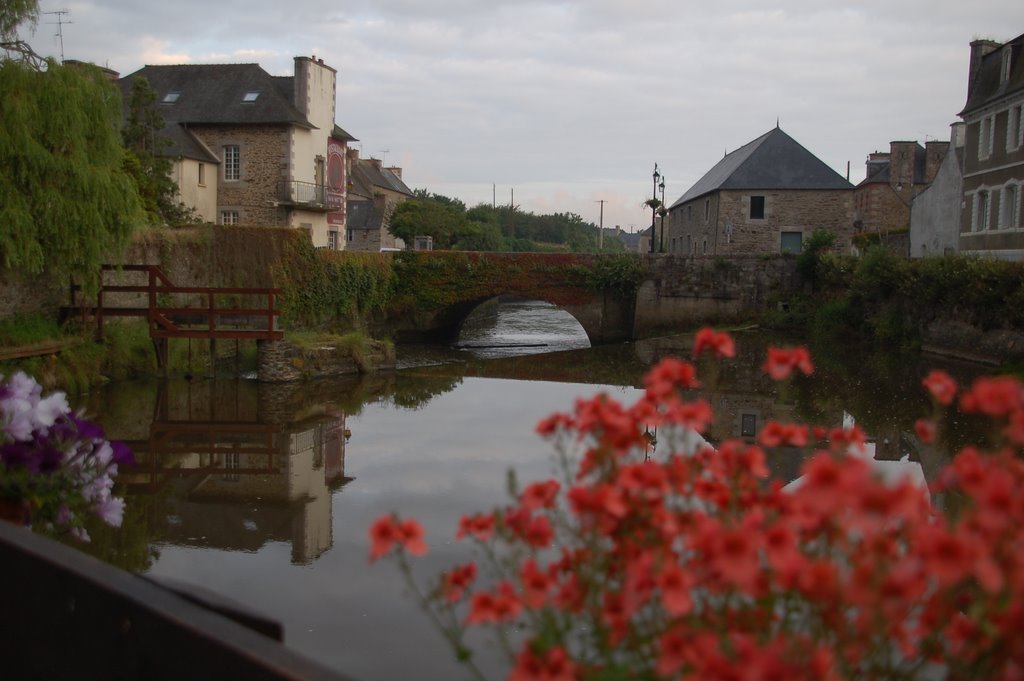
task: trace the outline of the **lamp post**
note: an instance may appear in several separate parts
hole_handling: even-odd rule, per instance
[[[659,252],[664,253],[664,221],[667,211],[665,203],[665,179],[662,174],[659,186],[661,194],[661,204],[659,208],[659,213],[661,220],[659,239]]]
[[[650,252],[655,253],[656,218],[657,206],[657,189],[660,176],[657,163],[655,162],[653,174],[653,184],[651,206],[652,211],[651,234],[651,239]]]

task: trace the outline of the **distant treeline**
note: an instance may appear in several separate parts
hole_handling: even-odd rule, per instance
[[[570,212],[541,215],[522,211],[507,205],[499,206],[480,204],[468,209],[462,201],[417,188],[414,198],[399,204],[391,218],[391,232],[411,244],[415,236],[431,236],[436,249],[480,251],[531,252],[569,251],[576,252],[595,252],[599,250],[599,227]],[[617,238],[604,238],[602,250],[606,252],[620,252],[624,250],[624,244]]]

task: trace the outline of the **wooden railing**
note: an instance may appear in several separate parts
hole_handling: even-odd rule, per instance
[[[175,286],[157,265],[132,265],[116,266],[104,265],[103,272],[142,272],[148,275],[148,283],[130,285],[101,283],[95,307],[90,307],[82,303],[74,308],[80,309],[83,319],[90,315],[96,319],[98,337],[102,337],[105,317],[142,316],[148,320],[150,336],[155,339],[179,338],[280,340],[284,334],[278,327],[279,309],[274,305],[282,292],[276,288],[221,287],[191,287]],[[265,305],[229,306],[218,304],[218,299],[228,296],[242,299],[261,298],[265,300]],[[132,294],[144,296],[145,305],[114,304],[110,297]],[[183,296],[187,297],[186,304],[173,304]],[[202,302],[196,306],[190,304],[194,299]],[[72,286],[72,295],[78,290],[78,286]]]

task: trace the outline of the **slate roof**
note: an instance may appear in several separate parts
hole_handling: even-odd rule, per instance
[[[378,210],[373,201],[361,200],[349,200],[346,204],[346,227],[350,229],[377,230],[382,227],[383,219],[382,211]]]
[[[959,115],[963,117],[973,111],[1004,98],[1024,91],[1024,33],[1006,43],[983,57],[969,89],[970,94],[964,108]],[[1012,45],[1011,68],[1009,79],[1005,82],[1000,82],[1000,71],[1002,63],[1002,50],[1007,45]]]
[[[793,190],[852,189],[852,184],[777,127],[727,155],[671,205],[672,208],[707,194],[726,189]]]
[[[354,159],[352,165],[349,179],[353,185],[348,191],[355,194],[369,198],[373,198],[377,188],[399,193],[410,197],[414,195],[412,190],[405,184],[397,174],[387,168],[379,168],[376,161],[372,159]]]

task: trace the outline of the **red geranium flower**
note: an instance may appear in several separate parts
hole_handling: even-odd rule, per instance
[[[697,357],[705,350],[711,350],[716,357],[735,357],[735,345],[731,336],[726,332],[715,332],[711,327],[704,327],[698,331],[695,337],[693,351],[693,356]]]

